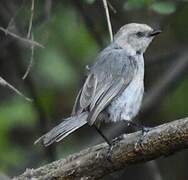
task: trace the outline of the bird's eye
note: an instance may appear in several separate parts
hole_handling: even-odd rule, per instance
[[[145,36],[144,32],[140,32],[140,31],[136,33],[136,36],[140,38]]]

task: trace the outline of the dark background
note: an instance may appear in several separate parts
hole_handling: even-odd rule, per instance
[[[22,78],[31,58],[31,49],[29,45],[8,35],[6,36],[4,32],[0,32],[0,76],[20,90],[29,97],[35,99],[32,103],[28,102],[5,87],[0,87],[0,174],[5,174],[11,177],[18,175],[23,172],[27,168],[35,168],[52,161],[61,158],[102,141],[100,137],[93,128],[86,126],[77,131],[58,144],[45,148],[33,145],[33,142],[41,135],[52,127],[60,122],[63,117],[68,117],[70,113],[77,93],[83,82],[85,75],[84,76],[85,65],[92,63],[97,53],[110,42],[105,13],[103,7],[102,0],[44,0],[35,2],[34,16],[32,28],[32,32],[36,41],[44,45],[44,49],[35,47],[33,58],[34,62],[28,77],[24,81]],[[110,9],[113,30],[114,34],[122,25],[132,22],[145,23],[155,28],[161,28],[164,32],[155,39],[145,54],[145,65],[146,69],[145,80],[145,94],[142,109],[137,119],[147,126],[154,126],[180,118],[188,116],[188,13],[188,1],[128,0],[109,0],[109,3],[117,10],[115,14],[111,8]],[[152,162],[135,165],[106,177],[103,179],[160,180],[188,180],[188,174],[187,168],[188,164],[188,152],[186,150],[168,157],[164,157]],[[26,37],[28,29],[31,12],[31,1],[25,0],[0,0],[0,26],[6,28],[10,31],[22,37]],[[121,124],[116,125],[104,126],[104,131],[109,138],[125,131],[126,127]]]

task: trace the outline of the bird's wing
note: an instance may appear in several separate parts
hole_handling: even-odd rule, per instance
[[[81,109],[79,104],[80,96],[82,92],[82,87],[79,91],[74,104],[71,115],[73,116],[79,113],[81,113],[82,109]]]
[[[97,84],[97,80],[95,76],[93,75],[95,74],[90,73],[87,78],[83,86],[79,92],[76,99],[75,103],[73,107],[72,115],[78,114],[82,112],[84,110],[90,105],[92,97],[94,96],[96,89]]]
[[[113,49],[109,51],[104,51],[99,55],[98,60],[91,68],[90,74],[88,76],[85,82],[83,87],[80,91],[77,97],[73,110],[73,114],[79,113],[85,110],[89,110],[88,124],[92,125],[95,121],[100,112],[116,97],[119,96],[120,92],[125,89],[132,79],[135,71],[135,67],[133,65],[136,63],[131,63],[131,59],[126,55],[126,53],[122,50]]]
[[[121,91],[122,90],[124,89],[124,79],[122,78],[118,78],[117,80],[112,83],[110,87],[106,90],[98,100],[94,107],[89,114],[88,118],[88,122],[90,125],[94,125],[93,124],[97,118],[97,117],[104,108],[110,103],[112,99],[118,95]]]

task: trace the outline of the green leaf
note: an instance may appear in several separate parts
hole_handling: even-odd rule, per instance
[[[176,8],[175,4],[172,2],[156,2],[154,3],[153,3],[151,7],[153,11],[154,11],[160,14],[167,15],[175,12]]]

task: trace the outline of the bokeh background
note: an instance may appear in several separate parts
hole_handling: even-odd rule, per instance
[[[67,155],[103,141],[93,128],[86,126],[74,133],[58,144],[45,148],[33,145],[35,139],[60,122],[63,117],[68,117],[70,113],[77,93],[85,77],[85,66],[92,63],[96,55],[99,51],[110,43],[110,40],[102,0],[44,0],[35,2],[33,23],[31,29],[35,40],[45,46],[45,48],[34,47],[33,65],[27,78],[23,81],[22,78],[31,58],[31,48],[29,44],[14,38],[0,31],[0,76],[20,90],[27,96],[33,99],[33,102],[29,102],[14,93],[5,87],[0,86],[0,180],[4,174],[11,177],[21,174],[27,168],[35,168],[60,158],[66,157]],[[188,18],[188,1],[184,0],[158,1],[160,0],[108,0],[109,5],[113,30],[114,34],[122,25],[132,22],[146,23],[154,28],[161,28],[164,32],[156,38],[145,54],[145,65],[146,69],[145,80],[145,94],[142,109],[137,119],[146,126],[154,126],[180,118],[188,116]],[[125,170],[122,170],[103,178],[105,179],[162,180],[188,180],[188,174],[187,168],[188,164],[188,151],[185,150],[169,157],[164,157],[154,161],[132,166]],[[26,37],[28,32],[29,22],[31,15],[31,1],[25,0],[0,0],[0,26],[22,37]],[[113,125],[103,126],[104,133],[110,138],[120,134],[121,132],[132,131],[123,124]]]

